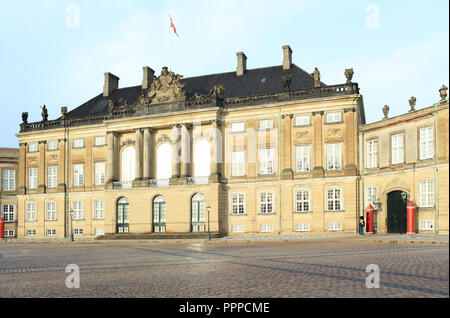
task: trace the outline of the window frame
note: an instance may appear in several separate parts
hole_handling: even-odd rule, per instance
[[[30,153],[34,153],[39,152],[39,143],[37,142],[32,142],[34,143],[29,143],[27,148],[27,152]]]
[[[231,153],[231,177],[242,177],[246,175],[246,161],[245,150],[232,150]],[[237,163],[236,160],[236,156],[239,154],[243,154],[242,155],[242,163],[240,159],[240,155],[239,155],[239,159]],[[235,168],[237,165],[237,173],[235,173]]]
[[[94,147],[102,147],[107,145],[106,135],[101,135],[103,136],[94,136]],[[97,143],[97,141],[101,138],[103,141],[103,143]]]
[[[309,126],[311,125],[311,115],[309,114],[299,114],[294,117],[294,127],[298,127]],[[298,122],[298,118],[308,118],[308,122],[306,123],[303,122],[299,124]]]
[[[423,180],[419,182],[419,207],[424,208],[434,208],[435,204],[435,189],[434,182],[430,180]],[[423,192],[424,188],[422,187],[428,185],[424,194]]]
[[[2,205],[2,216],[4,220],[4,222],[14,222],[16,218],[16,205],[7,203]],[[6,211],[5,212],[5,207],[8,210]],[[11,212],[11,208],[12,206],[12,210]]]
[[[332,124],[341,123],[343,122],[342,115],[342,111],[334,111],[330,112],[327,112],[325,115],[325,123],[328,124]],[[333,117],[336,117],[337,114],[339,114],[339,120],[337,120]],[[334,115],[332,118],[332,120],[329,120],[329,116],[331,116]]]
[[[47,186],[52,189],[57,188],[58,184],[58,166],[56,165],[52,165],[54,166],[48,166],[47,171]],[[52,170],[54,171],[51,171]]]
[[[419,159],[420,161],[433,159],[435,154],[435,142],[434,138],[435,138],[434,126],[425,126],[427,127],[422,127],[418,129],[419,141],[418,140],[419,148]],[[425,137],[426,139],[424,143],[422,139],[424,137],[423,136],[422,132],[428,130]]]
[[[101,199],[99,200],[94,200],[93,207],[93,219],[96,220],[104,220],[105,218],[105,200]],[[100,203],[102,204],[99,204]]]
[[[301,145],[295,145],[295,169],[296,173],[312,172],[311,171],[311,153],[312,145],[310,144],[303,144]],[[307,149],[308,156],[307,157],[303,156],[302,160],[299,160],[299,150],[301,149]],[[299,162],[301,162],[303,167],[305,167],[302,169],[298,169],[299,167]],[[306,158],[307,159],[306,164],[304,160],[304,159]],[[304,154],[305,150],[301,152]]]
[[[246,194],[242,192],[236,192],[230,194],[230,205],[231,215],[246,215]],[[237,196],[236,203],[233,203],[233,196]],[[242,196],[242,203],[240,203],[240,196]],[[236,208],[237,212],[234,212],[234,208],[236,205]],[[242,205],[242,213],[240,213],[240,208]]]
[[[73,166],[73,174],[72,172],[73,178],[73,187],[83,187],[85,182],[84,173],[85,168],[85,164],[83,163],[74,163]],[[82,168],[79,170],[75,168],[80,167]]]
[[[258,151],[258,167],[259,175],[272,175],[276,173],[275,166],[275,148],[259,148]],[[266,159],[265,163],[262,159]]]
[[[30,190],[34,190],[38,189],[38,182],[39,178],[38,176],[39,172],[37,167],[29,167],[28,170],[28,187]],[[31,173],[32,171],[36,173]]]
[[[27,202],[26,205],[25,215],[27,223],[28,222],[36,222],[37,220],[37,206],[36,202]],[[30,207],[33,207],[33,209],[30,209]],[[34,217],[32,217],[30,219],[30,215]]]
[[[230,132],[233,133],[242,133],[246,131],[246,126],[245,121],[239,121],[237,122],[231,122],[230,125]],[[238,124],[242,124],[242,130],[234,130],[233,127],[234,126]]]
[[[265,190],[258,192],[258,214],[267,215],[276,214],[275,203],[275,192],[271,190]],[[264,202],[263,203],[262,196],[264,193],[266,197]],[[267,200],[268,196],[266,195],[270,193],[271,201]],[[272,211],[268,212],[269,208],[269,204],[271,206],[271,210]],[[265,207],[264,209],[267,211],[263,211],[263,204]]]
[[[274,120],[272,119],[261,119],[260,121],[259,119],[258,126],[258,130],[263,131],[274,129]],[[262,122],[269,123],[269,122],[271,123],[270,127],[262,127],[261,123],[264,123]]]
[[[57,140],[51,140],[47,142],[47,151],[57,151],[59,148],[59,141]],[[54,148],[50,146],[53,145],[57,145]]]
[[[392,133],[390,136],[390,159],[391,165],[397,165],[404,164],[405,162],[405,133],[403,132],[395,132],[397,133]],[[401,142],[401,149],[398,144],[394,146],[394,136],[396,140],[397,144],[400,140]],[[401,160],[398,160],[399,158],[401,154]],[[401,138],[397,137],[397,136],[401,136]],[[394,154],[395,156],[397,158],[394,158]]]
[[[94,163],[94,185],[97,186],[101,186],[106,184],[106,161],[97,161],[95,162]],[[102,167],[99,172],[99,165]]]
[[[85,138],[74,138],[72,142],[72,148],[75,149],[80,149],[85,148]],[[82,145],[77,145],[78,142],[82,143]]]
[[[296,188],[298,189],[294,189],[293,193],[294,199],[293,197],[294,207],[294,213],[310,213],[312,212],[311,205],[311,189],[307,188]],[[303,199],[304,200],[299,200],[298,197],[298,192],[305,192],[308,194],[308,198],[307,201]],[[302,202],[303,202],[302,207],[304,207],[304,206],[305,201],[308,205],[308,210],[299,210],[299,201]]]
[[[82,200],[73,200],[72,203],[73,216],[73,220],[77,220],[78,221],[80,220],[84,220],[84,201]]]
[[[3,169],[2,172],[2,191],[15,191],[16,189],[16,170],[12,169]]]
[[[378,152],[379,154],[378,142],[378,138],[372,138],[374,139],[367,140],[366,143],[366,154],[367,156],[366,161],[366,165],[367,169],[378,168],[379,163]],[[370,147],[369,148],[369,144],[372,144]],[[373,144],[374,142],[375,144],[374,146]]]
[[[326,212],[340,212],[344,211],[344,205],[343,198],[344,200],[343,190],[341,187],[335,186],[330,186],[332,187],[327,187],[325,193],[325,197],[326,203],[325,201]],[[333,198],[329,199],[329,191],[333,191]],[[337,189],[339,192],[339,198],[335,198]],[[331,210],[329,204],[330,200],[333,201],[332,208]],[[335,203],[339,203],[339,209],[336,208],[337,204]]]
[[[326,143],[326,167],[328,171],[337,171],[342,170],[342,155],[343,153],[342,148],[343,142],[329,142],[331,143]],[[329,147],[332,147],[330,146],[334,146],[333,148],[332,155],[330,154]],[[333,167],[329,166],[330,158],[333,162]],[[339,152],[337,155],[336,152],[337,146],[339,146]]]
[[[45,221],[57,221],[57,202],[52,200],[50,200],[45,202]]]

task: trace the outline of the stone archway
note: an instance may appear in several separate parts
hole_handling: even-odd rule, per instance
[[[394,233],[405,234],[407,230],[407,192],[399,190],[395,190],[387,193],[387,233]]]

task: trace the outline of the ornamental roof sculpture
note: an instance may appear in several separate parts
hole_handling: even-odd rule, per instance
[[[185,101],[187,98],[184,89],[185,84],[179,81],[184,76],[169,71],[167,67],[163,67],[161,73],[159,77],[154,76],[154,78],[149,90],[145,94],[141,95],[137,103],[143,105],[153,104],[168,103]]]

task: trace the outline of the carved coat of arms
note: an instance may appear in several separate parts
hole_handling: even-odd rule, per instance
[[[149,104],[168,103],[173,102],[182,101],[186,100],[186,95],[184,91],[184,84],[180,82],[182,75],[176,74],[173,72],[169,72],[168,67],[163,67],[160,77],[154,77],[153,81],[149,90],[145,95],[141,96],[138,103],[143,104]]]

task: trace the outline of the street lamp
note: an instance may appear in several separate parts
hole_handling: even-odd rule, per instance
[[[206,209],[207,207],[208,217],[208,241],[211,241],[210,226],[210,208],[211,208],[210,204],[207,204]]]
[[[71,242],[75,241],[74,240],[73,225],[73,209],[70,209],[71,221]]]
[[[407,197],[407,193],[403,191],[402,193],[401,191],[401,196],[404,202],[405,201],[406,202]]]

